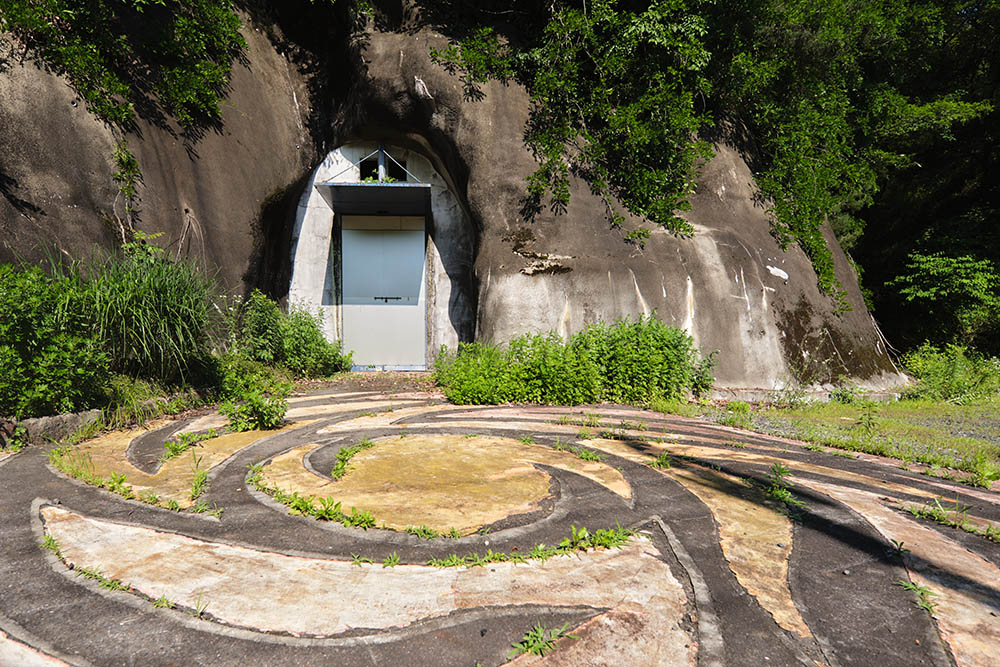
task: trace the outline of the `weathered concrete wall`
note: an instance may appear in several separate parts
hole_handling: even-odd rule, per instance
[[[830,382],[841,376],[857,378],[876,388],[896,383],[900,380],[867,312],[855,276],[842,252],[836,247],[837,276],[847,289],[853,311],[836,315],[832,299],[820,293],[810,261],[798,247],[783,251],[772,237],[767,213],[755,203],[752,173],[734,148],[717,144],[715,159],[704,169],[687,218],[697,230],[693,238],[678,238],[664,231],[655,231],[643,250],[625,243],[623,236],[637,221],[629,220],[622,231],[609,230],[602,203],[581,180],[573,179],[569,210],[560,216],[544,211],[530,224],[519,215],[527,176],[536,166],[522,139],[530,102],[523,90],[514,85],[486,84],[480,101],[467,100],[460,81],[429,61],[428,45],[443,46],[445,38],[425,30],[416,34],[375,33],[366,52],[368,82],[365,103],[368,122],[384,130],[424,137],[454,177],[481,231],[475,270],[479,284],[477,337],[500,342],[520,333],[556,330],[565,336],[599,320],[656,313],[663,321],[687,329],[704,351],[720,349],[717,378],[721,387],[777,387],[791,381]]]
[[[277,296],[298,297],[289,262],[304,238],[299,203],[309,209],[310,173],[323,170],[330,147],[380,139],[419,155],[444,182],[465,217],[454,255],[436,258],[438,300],[429,348],[470,337],[501,342],[521,332],[555,330],[567,335],[595,321],[656,312],[664,321],[688,329],[704,350],[720,349],[717,377],[723,387],[777,387],[794,378],[823,383],[846,375],[878,388],[899,380],[866,310],[854,274],[842,252],[835,248],[838,275],[855,310],[836,315],[832,300],[819,293],[811,263],[797,247],[782,251],[771,235],[766,212],[754,203],[752,174],[737,152],[723,143],[703,173],[687,217],[698,232],[690,240],[656,231],[643,250],[625,243],[622,235],[637,223],[629,219],[622,231],[609,230],[602,204],[581,180],[572,181],[572,202],[563,216],[544,211],[530,224],[520,214],[526,178],[536,166],[522,139],[530,101],[522,88],[494,83],[483,86],[483,99],[467,100],[460,80],[429,61],[428,46],[446,44],[446,38],[430,30],[370,33],[362,59],[303,74],[261,33],[247,27],[247,65],[236,65],[221,127],[189,143],[166,128],[143,124],[140,136],[129,138],[145,172],[140,227],[147,232],[164,231],[163,245],[203,260],[229,290],[258,286]],[[9,261],[15,252],[37,260],[43,245],[54,245],[71,256],[86,256],[93,243],[113,245],[116,189],[110,178],[111,133],[88,115],[62,80],[30,64],[0,74],[0,234],[9,247],[0,251],[1,261]],[[345,90],[338,116],[317,112],[317,90]],[[314,238],[310,244],[325,272],[329,246]],[[323,79],[351,79],[353,86],[316,85]]]
[[[248,27],[243,31],[248,43],[245,64],[234,64],[229,96],[223,107],[221,127],[206,130],[201,138],[186,141],[176,128],[141,122],[138,135],[129,137],[129,144],[143,170],[138,228],[148,232],[163,232],[160,244],[202,261],[229,290],[238,290],[247,274],[261,269],[251,264],[262,254],[261,207],[266,198],[297,182],[315,165],[316,155],[306,129],[309,96],[305,80],[260,31]],[[89,256],[95,244],[109,248],[119,235],[117,219],[123,215],[122,201],[116,200],[118,188],[111,178],[114,141],[111,131],[88,113],[66,81],[25,62],[0,75],[0,261],[11,261],[15,252],[32,261],[52,250],[77,257]]]

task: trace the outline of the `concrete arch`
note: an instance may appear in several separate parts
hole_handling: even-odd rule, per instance
[[[431,186],[431,203],[426,222],[427,237],[425,265],[426,311],[426,357],[429,361],[441,345],[456,346],[459,341],[472,340],[476,326],[476,291],[473,267],[475,257],[476,237],[473,223],[459,196],[449,186],[449,180],[439,173],[428,157],[414,150],[386,144],[385,151],[406,166],[408,182],[426,183]],[[379,147],[375,141],[357,141],[344,144],[330,152],[313,172],[299,200],[290,245],[291,267],[288,301],[290,305],[320,314],[325,334],[330,340],[340,339],[343,328],[343,312],[338,281],[342,259],[336,217],[338,213],[316,188],[319,183],[355,183],[362,180],[358,163]]]

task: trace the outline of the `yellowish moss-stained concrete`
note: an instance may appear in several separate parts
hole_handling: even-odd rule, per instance
[[[580,659],[566,664],[695,665],[697,641],[682,625],[687,601],[682,587],[649,539],[638,537],[621,549],[604,549],[520,564],[505,562],[479,568],[437,568],[421,565],[402,565],[384,569],[381,564],[355,566],[351,562],[275,554],[86,517],[56,506],[42,508],[46,533],[55,538],[68,565],[98,569],[104,576],[129,583],[134,591],[155,599],[162,596],[183,607],[205,606],[206,613],[223,622],[262,631],[324,636],[356,628],[389,629],[467,609],[520,605],[592,608],[606,610],[580,627],[580,640],[560,640],[560,651]]]
[[[265,483],[306,496],[327,497],[339,501],[345,509],[355,507],[371,512],[378,522],[396,530],[411,526],[425,526],[444,532],[454,528],[464,535],[511,515],[538,510],[549,493],[550,476],[532,465],[538,463],[576,472],[593,480],[626,499],[630,498],[631,488],[620,472],[604,463],[583,460],[571,453],[501,437],[440,435],[407,435],[378,441],[375,446],[356,454],[350,461],[348,473],[337,482],[321,478],[305,469],[302,458],[318,445],[312,444],[293,449],[275,458],[264,470]]]
[[[901,542],[908,551],[904,553],[904,560],[912,582],[931,589],[930,601],[937,605],[933,614],[943,638],[947,641],[959,667],[986,667],[1000,664],[1000,568],[933,529],[921,525],[885,505],[878,494],[811,480],[801,480],[797,483],[825,494],[846,505],[866,519],[889,541]]]
[[[191,486],[195,470],[195,456],[200,470],[209,470],[245,447],[265,437],[305,426],[313,422],[298,422],[273,431],[251,431],[229,434],[202,441],[188,451],[165,462],[156,473],[151,475],[135,468],[126,457],[127,448],[134,439],[165,424],[165,419],[152,424],[146,429],[115,432],[100,436],[84,443],[67,455],[72,462],[85,468],[89,473],[106,479],[113,474],[124,474],[127,482],[137,495],[152,493],[160,498],[159,504],[165,506],[167,501],[174,499],[182,509],[191,506],[193,502],[190,497]]]
[[[717,523],[723,553],[737,580],[772,616],[781,627],[802,637],[811,637],[811,632],[793,602],[787,580],[788,562],[792,547],[792,526],[787,516],[780,514],[764,494],[747,486],[736,477],[715,471],[696,468],[669,468],[660,470],[695,494],[711,511]],[[656,458],[622,442],[613,440],[589,441],[592,447],[641,463],[647,463]]]

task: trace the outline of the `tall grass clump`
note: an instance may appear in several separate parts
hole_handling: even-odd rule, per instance
[[[710,388],[714,354],[700,360],[691,338],[683,331],[669,327],[651,316],[636,320],[622,319],[611,325],[598,324],[581,331],[566,342],[554,334],[517,337],[504,347],[480,343],[461,344],[456,352],[443,347],[435,362],[435,377],[449,399],[456,403],[491,404],[510,402],[552,403],[571,405],[602,400],[637,404],[680,397],[686,390],[699,395]]]
[[[205,359],[211,348],[212,305],[215,294],[214,283],[194,263],[186,260],[171,260],[159,247],[146,243],[141,235],[139,241],[124,244],[121,250],[83,265],[78,264],[57,268],[55,272],[80,285],[97,334],[111,360],[112,370],[118,373],[170,382],[181,380],[194,364]]]
[[[984,356],[962,345],[948,344],[942,348],[925,343],[920,347],[904,356],[903,363],[918,381],[906,393],[904,397],[946,401],[963,404],[991,398],[1000,395],[1000,359]]]

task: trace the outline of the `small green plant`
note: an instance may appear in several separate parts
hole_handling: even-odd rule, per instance
[[[862,405],[862,410],[855,424],[865,438],[870,440],[880,433],[880,429],[877,419],[878,407],[873,401],[865,401]]]
[[[526,633],[520,642],[512,644],[513,650],[506,656],[510,659],[522,654],[529,654],[542,656],[556,648],[558,640],[565,637],[575,639],[579,637],[566,632],[570,624],[566,623],[559,628],[546,629],[538,623]]]
[[[373,447],[375,443],[367,439],[366,438],[354,445],[340,449],[337,454],[337,460],[331,473],[332,478],[336,480],[340,479],[346,474],[348,463],[353,456],[362,451]]]
[[[570,450],[581,459],[585,461],[602,462],[605,455],[583,447],[577,447]]]
[[[198,434],[188,433],[183,433],[179,434],[172,440],[164,442],[164,453],[160,458],[160,462],[162,463],[180,455],[198,443],[216,437],[216,433],[214,429],[210,429],[205,433]]]
[[[394,551],[385,558],[383,562],[383,568],[391,568],[397,566],[400,562],[400,558],[397,552]]]
[[[405,529],[407,533],[423,539],[434,539],[440,537],[439,533],[435,530],[424,525],[418,527],[414,526],[410,526]]]
[[[552,447],[557,451],[565,451],[569,449],[569,445],[562,441],[561,437],[557,437],[555,442]]]
[[[769,484],[764,490],[767,495],[781,503],[785,506],[786,510],[791,516],[795,516],[795,513],[805,507],[805,503],[794,496],[788,487],[788,477],[791,473],[790,469],[782,463],[774,462],[770,467],[767,477]]]
[[[902,558],[905,553],[909,553],[911,549],[904,547],[904,542],[900,540],[893,539],[891,540],[893,553],[898,557]]]
[[[358,554],[352,554],[352,564],[360,568],[364,564],[372,564],[373,562],[372,558],[363,557]]]
[[[823,446],[815,444],[810,443],[806,443],[802,445],[803,449],[811,451],[820,452],[824,452],[827,450]]]
[[[462,536],[456,528],[452,527],[445,536],[450,539],[458,539]]]
[[[193,469],[190,498],[193,501],[197,500],[205,490],[208,481],[209,471],[201,468],[202,457],[199,457],[192,451],[192,459]]]
[[[934,614],[937,604],[930,599],[936,596],[938,595],[926,587],[912,582],[904,580],[896,580],[894,584],[916,594],[918,599],[916,604],[931,614]]]
[[[28,437],[27,428],[22,424],[16,424],[13,427],[9,436],[5,441],[0,431],[0,451],[6,451],[15,453],[20,451],[28,445]]]
[[[167,504],[167,509],[171,511],[180,512],[181,508],[180,504],[174,499],[168,499]]]
[[[658,470],[667,469],[672,467],[672,461],[670,455],[664,451],[659,454],[655,459],[649,462],[650,466]]]
[[[188,613],[196,618],[203,618],[209,602],[202,600],[202,594],[199,594],[195,601],[195,605],[193,611]]]
[[[209,506],[207,502],[203,501],[199,501],[189,509],[192,513],[201,514],[206,512],[209,510]]]
[[[593,438],[593,434],[588,430],[582,427],[577,434],[577,439],[582,440],[587,440]]]
[[[583,425],[592,428],[598,428],[600,425],[601,415],[598,413],[592,412],[588,412],[584,414]]]
[[[50,551],[58,557],[61,557],[61,550],[59,545],[57,541],[50,535],[43,536],[42,546],[46,549]]]
[[[175,604],[168,599],[167,599],[165,595],[161,595],[161,596],[153,601],[152,606],[155,608],[162,608],[171,609],[175,608]]]
[[[522,444],[534,444],[535,442],[534,438],[530,435],[524,435],[526,436],[522,436],[519,440]]]

